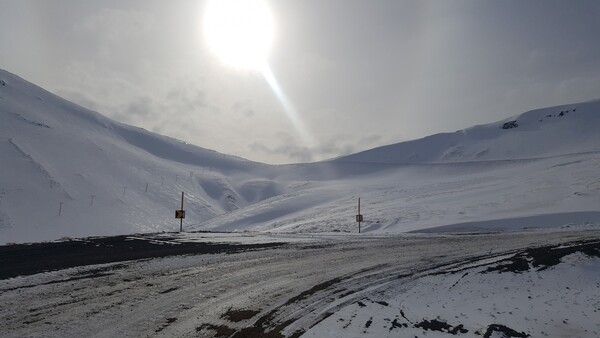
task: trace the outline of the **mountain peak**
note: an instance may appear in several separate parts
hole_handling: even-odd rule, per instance
[[[536,158],[595,151],[600,151],[600,133],[596,130],[600,124],[600,101],[589,101],[580,103],[564,105],[533,110],[493,123],[475,126],[452,133],[441,133],[418,139],[380,147],[336,159],[335,161],[344,162],[394,163],[428,163],[503,160]]]

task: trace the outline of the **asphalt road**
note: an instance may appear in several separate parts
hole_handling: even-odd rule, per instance
[[[172,237],[168,234],[137,234],[139,235],[104,237],[96,237],[63,241],[26,244],[17,244],[0,246],[0,279],[26,275],[80,266],[153,258],[181,255],[200,254],[232,253],[277,246],[281,243],[251,244],[237,244],[173,241],[177,237]]]

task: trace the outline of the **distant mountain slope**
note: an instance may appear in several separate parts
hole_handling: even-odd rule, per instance
[[[215,152],[117,122],[58,97],[10,73],[0,70],[0,226],[0,242],[19,241],[54,238],[58,235],[81,236],[96,234],[112,234],[148,231],[175,230],[174,210],[178,208],[181,191],[186,191],[186,210],[198,220],[208,219],[266,198],[279,191],[279,187],[268,179],[274,167]]]
[[[358,197],[362,199],[363,231],[370,233],[398,233],[459,224],[459,229],[517,229],[549,226],[545,220],[553,218],[552,227],[600,225],[600,184],[598,180],[600,140],[600,102],[590,102],[536,110],[499,122],[383,147],[325,162],[276,166],[258,163],[208,150],[138,128],[119,123],[54,95],[12,74],[0,70],[0,243],[52,240],[66,236],[78,237],[179,230],[179,221],[174,218],[175,210],[180,208],[181,191],[185,192],[185,230],[302,232],[357,232],[355,217]]]
[[[477,126],[451,133],[442,133],[415,140],[384,146],[336,159],[337,162],[403,163],[450,162],[536,158],[600,150],[600,101],[587,102],[533,110],[495,123]]]
[[[25,126],[43,127],[60,133],[69,132],[74,133],[79,132],[78,136],[87,136],[115,138],[124,140],[131,145],[159,157],[182,163],[217,167],[221,169],[244,170],[256,164],[237,157],[221,154],[215,151],[201,148],[164,136],[114,121],[98,113],[72,103],[42,89],[6,71],[0,70],[0,78],[3,84],[0,88],[2,97],[1,103],[2,107],[3,129],[8,130],[9,122],[11,118],[18,124]]]

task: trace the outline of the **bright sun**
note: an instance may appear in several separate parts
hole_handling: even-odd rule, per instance
[[[205,9],[204,20],[204,34],[208,45],[214,54],[223,62],[235,68],[261,71],[266,64],[273,36],[273,20],[267,4],[262,0],[209,0]]]

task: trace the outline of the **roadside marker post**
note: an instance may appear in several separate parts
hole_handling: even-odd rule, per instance
[[[185,217],[185,210],[183,209],[184,205],[184,192],[182,192],[181,195],[181,207],[180,209],[175,211],[175,217],[176,219],[180,219],[180,232],[182,232],[182,226],[183,220]]]
[[[360,198],[358,198],[358,214],[356,216],[356,222],[358,222],[358,232],[361,233],[361,222],[363,222],[364,221],[363,216],[360,212]]]

